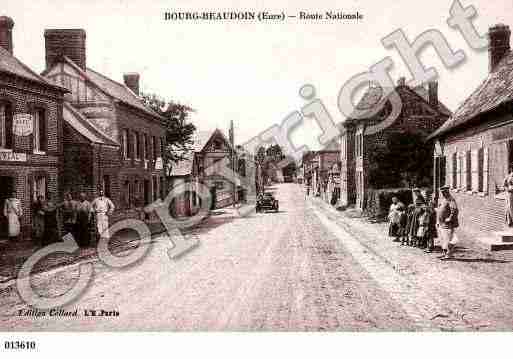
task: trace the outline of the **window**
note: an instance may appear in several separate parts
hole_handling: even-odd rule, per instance
[[[13,123],[13,116],[12,107],[10,103],[0,103],[0,149],[12,149],[13,141],[13,135],[12,131]]]
[[[123,157],[124,159],[128,159],[129,157],[129,152],[128,148],[129,148],[128,134],[128,130],[124,129],[122,132],[122,143]]]
[[[135,158],[138,159],[140,159],[141,149],[140,146],[139,136],[138,132],[134,131],[133,135],[134,141]]]
[[[153,179],[153,201],[156,201],[158,198],[158,178],[154,176]]]
[[[130,208],[130,203],[131,193],[130,182],[127,180],[126,180],[123,185],[123,189],[124,199],[125,208]]]
[[[132,135],[131,137],[130,132],[127,128],[126,133],[127,131],[127,143],[126,141],[127,149],[127,157],[128,159],[133,158],[133,153]]]
[[[155,136],[152,136],[152,149],[153,155],[152,155],[154,160],[158,159],[157,158],[157,143],[156,143],[157,141]]]
[[[148,137],[146,133],[144,134],[143,135],[143,142],[142,146],[143,150],[143,159],[145,159],[146,161],[148,154]]]
[[[110,176],[108,175],[104,175],[102,181],[102,188],[104,192],[105,196],[110,198],[111,193],[110,188]]]
[[[452,178],[452,188],[456,188],[458,187],[458,183],[457,179],[458,175],[458,161],[457,154],[458,153],[454,152],[451,157],[451,161],[450,166]]]
[[[471,152],[466,150],[464,159],[465,163],[465,180],[464,184],[465,186],[465,190],[470,191],[472,190],[472,161]]]
[[[46,151],[46,113],[44,109],[36,108],[33,113],[33,150],[36,152],[42,152]]]
[[[39,176],[34,179],[33,186],[32,190],[34,199],[36,201],[39,196],[43,196],[44,199],[46,199],[47,186],[46,185],[46,178],[43,176]]]

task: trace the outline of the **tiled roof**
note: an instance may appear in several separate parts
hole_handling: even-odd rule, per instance
[[[134,93],[125,85],[117,82],[91,69],[87,68],[86,73],[89,79],[104,91],[113,97],[121,101],[122,102],[137,108],[155,117],[161,118],[161,116],[147,106],[145,106],[138,96]]]
[[[82,73],[87,79],[93,83],[103,91],[114,98],[122,102],[145,112],[150,115],[159,119],[163,119],[163,117],[158,114],[152,109],[144,104],[138,96],[125,85],[117,82],[89,68],[84,71],[70,59],[68,57],[64,56],[65,61],[72,66],[78,71]]]
[[[192,146],[195,152],[201,152],[208,142],[213,135],[215,131],[195,131],[193,136],[192,138],[193,142]]]
[[[2,47],[0,45],[0,71],[4,71],[32,81],[38,82],[46,86],[61,89],[64,93],[66,90],[55,85],[49,82],[41,76],[37,74]]]
[[[487,112],[496,108],[503,103],[513,100],[513,52],[510,52],[497,66],[496,68],[460,106],[455,112],[453,116],[448,120],[434,133],[429,137],[432,138],[441,135],[466,123],[481,114]]]
[[[372,110],[375,105],[382,101],[382,97],[384,94],[384,88],[377,86],[373,86],[368,88],[358,103],[356,107],[359,110]],[[421,86],[412,89],[406,86],[401,86],[393,89],[391,88],[385,88],[390,95],[394,91],[398,92],[399,96],[401,96],[401,91],[410,91],[421,97],[429,106],[429,92],[425,87]],[[438,111],[445,115],[450,116],[451,112],[440,100],[439,102]]]
[[[93,127],[87,119],[78,111],[73,108],[69,103],[65,102],[63,108],[63,117],[64,121],[74,128],[78,132],[85,137],[90,141],[94,143],[104,144],[116,146],[120,146],[100,131]]]

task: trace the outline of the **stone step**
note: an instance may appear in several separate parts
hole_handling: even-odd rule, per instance
[[[509,250],[513,249],[513,242],[507,242],[503,241],[502,237],[497,235],[493,236],[494,235],[487,237],[478,237],[477,239],[477,243],[482,247],[490,251]]]

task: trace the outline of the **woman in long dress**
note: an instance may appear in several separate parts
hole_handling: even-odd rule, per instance
[[[4,203],[3,214],[7,218],[8,224],[8,235],[9,239],[17,239],[20,235],[20,218],[23,213],[21,203],[21,201],[16,198],[16,192],[13,191],[10,198],[6,199]]]
[[[53,202],[49,201],[43,206],[44,216],[44,230],[42,243],[44,247],[45,246],[60,241],[60,232],[58,224],[57,211],[58,208]]]
[[[505,215],[505,220],[508,227],[513,227],[513,172],[512,172],[505,178],[504,183],[504,188],[506,192]]]

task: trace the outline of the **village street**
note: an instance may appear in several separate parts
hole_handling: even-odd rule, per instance
[[[335,330],[493,330],[510,329],[513,325],[513,315],[509,303],[513,302],[513,271],[508,252],[494,255],[463,248],[458,254],[459,261],[440,262],[437,253],[426,255],[414,248],[402,248],[385,237],[383,226],[369,224],[358,218],[349,218],[316,199],[306,198],[302,186],[295,184],[280,184],[269,188],[280,201],[280,213],[261,213],[239,218],[233,209],[220,210],[191,234],[200,240],[200,246],[174,262],[167,257],[165,239],[155,241],[148,255],[137,265],[121,270],[110,269],[97,261],[93,282],[83,295],[65,309],[72,311],[78,309],[79,316],[75,318],[41,317],[21,317],[17,315],[19,309],[25,308],[13,287],[0,289],[0,330],[18,331],[29,330],[81,331],[98,330]],[[46,295],[55,295],[68,289],[79,271],[74,268],[38,275],[34,280],[35,287],[43,290]],[[120,312],[116,317],[86,317],[83,312],[92,309]]]

